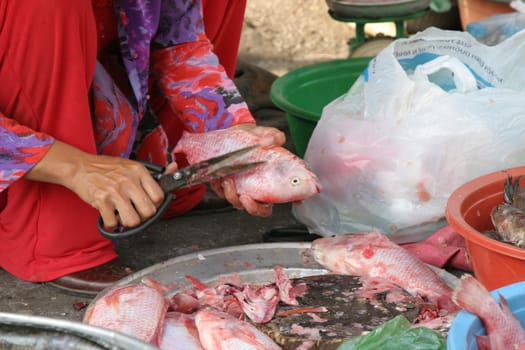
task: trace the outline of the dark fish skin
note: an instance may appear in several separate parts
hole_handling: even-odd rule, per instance
[[[494,207],[491,213],[492,222],[495,228],[500,235],[503,241],[508,242],[518,247],[523,248],[525,245],[525,211],[506,203],[502,203]]]

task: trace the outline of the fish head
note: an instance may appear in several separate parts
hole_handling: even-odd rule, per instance
[[[321,187],[318,177],[308,167],[301,158],[295,157],[285,158],[275,161],[268,161],[265,170],[262,174],[265,178],[260,183],[265,185],[261,192],[265,192],[269,198],[266,202],[281,203],[292,202],[299,203],[304,200],[320,193]]]
[[[316,239],[312,242],[311,251],[314,258],[317,262],[326,268],[335,273],[354,275],[362,276],[362,272],[370,268],[375,263],[376,247],[374,242],[383,240],[383,237],[376,231],[371,233],[360,233],[344,234]]]

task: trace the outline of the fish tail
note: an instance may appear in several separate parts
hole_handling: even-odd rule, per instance
[[[488,316],[486,311],[494,310],[494,306],[499,309],[499,306],[487,290],[477,279],[470,275],[463,275],[460,280],[459,285],[453,292],[452,297],[453,302],[460,307],[479,316],[483,320]]]

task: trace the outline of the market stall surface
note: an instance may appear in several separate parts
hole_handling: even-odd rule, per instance
[[[136,271],[178,256],[207,249],[263,242],[263,234],[267,231],[279,226],[286,226],[296,223],[291,213],[291,206],[287,204],[274,205],[273,215],[268,218],[253,217],[243,211],[231,210],[220,212],[185,216],[157,222],[142,233],[116,242],[120,257]],[[67,293],[46,284],[26,282],[17,279],[3,270],[0,271],[0,311],[28,315],[35,315],[77,321],[82,319],[85,309],[77,310],[80,306],[91,301],[90,298]]]

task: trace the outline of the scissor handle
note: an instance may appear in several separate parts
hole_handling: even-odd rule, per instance
[[[165,197],[163,202],[157,210],[155,215],[144,221],[140,225],[131,228],[127,228],[120,226],[112,232],[105,230],[103,222],[102,217],[99,217],[97,225],[100,232],[103,236],[109,239],[116,239],[128,237],[135,234],[141,232],[148,227],[162,216],[167,209],[173,198],[173,195],[170,193],[166,193]]]

